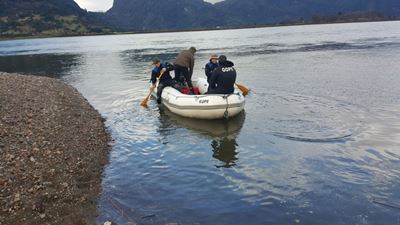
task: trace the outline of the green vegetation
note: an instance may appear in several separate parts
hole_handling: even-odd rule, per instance
[[[3,39],[8,38],[18,37],[45,36],[61,36],[83,35],[97,33],[108,33],[112,31],[109,29],[93,25],[89,25],[84,21],[77,16],[74,15],[62,16],[57,15],[53,16],[31,15],[29,16],[17,15],[15,16],[8,16],[0,17],[1,24],[0,25],[0,35]]]

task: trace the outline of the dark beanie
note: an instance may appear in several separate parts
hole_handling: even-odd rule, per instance
[[[224,55],[220,55],[218,59],[220,62],[224,62],[227,61],[227,57]]]

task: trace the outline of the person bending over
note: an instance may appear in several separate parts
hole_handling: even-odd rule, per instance
[[[194,56],[195,52],[197,51],[195,47],[191,47],[187,50],[184,50],[179,53],[174,63],[175,69],[175,78],[178,82],[183,83],[186,81],[188,86],[192,93],[193,91],[193,87],[191,79],[193,72],[194,65],[195,61]]]
[[[161,102],[161,95],[164,88],[168,86],[173,86],[175,83],[170,74],[170,71],[174,70],[174,66],[167,62],[163,63],[160,62],[160,59],[156,58],[155,57],[152,61],[154,67],[152,71],[151,77],[151,81],[153,86],[156,85],[157,78],[161,78],[160,79],[157,89],[157,103],[160,104]]]

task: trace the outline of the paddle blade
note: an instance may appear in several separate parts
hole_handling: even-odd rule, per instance
[[[142,107],[146,107],[147,109],[148,105],[147,104],[152,92],[154,91],[155,87],[154,85],[153,87],[151,87],[147,96],[142,100],[140,104]]]
[[[147,108],[148,107],[148,103],[147,105],[149,98],[149,96],[147,96],[141,101],[140,105],[143,107]]]
[[[235,83],[238,88],[239,90],[240,88],[240,90],[245,97],[249,92],[249,89],[245,86],[241,84]]]

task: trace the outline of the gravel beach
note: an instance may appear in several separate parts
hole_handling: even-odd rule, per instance
[[[96,110],[81,95],[77,90],[59,80],[43,77],[0,73],[0,225],[21,224],[93,224],[96,213],[97,198],[100,191],[103,167],[107,163],[109,135],[104,126],[104,121]]]

